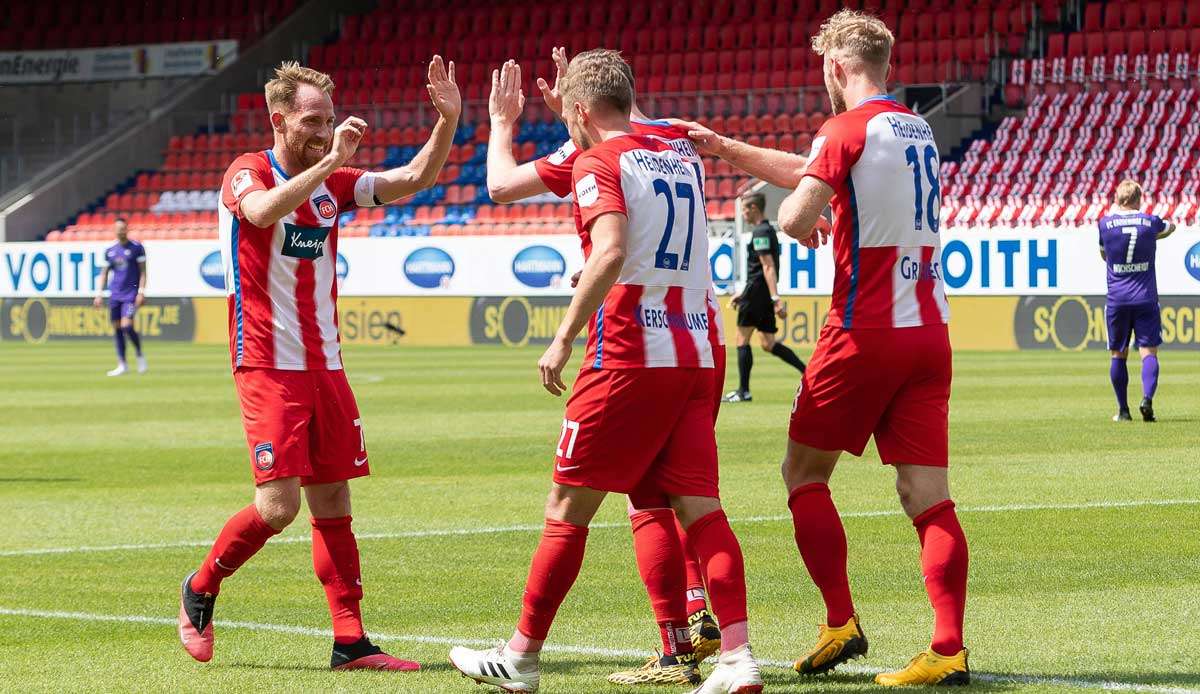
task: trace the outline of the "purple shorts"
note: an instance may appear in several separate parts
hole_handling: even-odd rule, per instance
[[[1145,304],[1119,306],[1107,305],[1106,312],[1108,331],[1108,347],[1110,351],[1124,351],[1131,345],[1131,336],[1136,335],[1136,346],[1140,348],[1145,347],[1157,347],[1162,344],[1160,307],[1156,302]]]
[[[137,309],[135,301],[114,301],[110,302],[110,317],[111,321],[116,322],[125,319],[133,319]]]

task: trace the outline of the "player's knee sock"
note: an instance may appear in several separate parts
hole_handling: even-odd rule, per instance
[[[806,370],[806,364],[795,354],[795,352],[785,345],[779,342],[775,342],[771,350],[772,354],[798,370],[802,373]]]
[[[130,326],[123,329],[135,349],[137,356],[142,356],[142,349],[140,341],[140,337],[136,331],[132,326]]]
[[[670,509],[654,509],[634,512],[630,517],[633,533],[635,554],[640,575],[645,586],[659,627],[664,655],[692,652],[692,646],[688,630],[684,554],[676,528],[675,513]]]
[[[968,548],[965,536],[957,518],[953,501],[947,500],[934,505],[913,519],[921,544],[921,561],[925,584],[935,615],[935,627],[931,646],[934,651],[945,656],[956,655],[963,647],[963,623],[967,590]]]
[[[359,552],[351,524],[351,515],[334,518],[312,518],[312,552],[314,569],[318,579],[324,587],[331,613],[335,641],[344,644],[354,643],[364,636],[360,606],[363,595],[361,579]]]
[[[222,580],[231,575],[251,557],[261,549],[268,539],[279,532],[266,523],[259,514],[255,506],[251,504],[230,518],[223,528],[200,568],[191,580],[191,589],[198,593],[218,594]]]
[[[533,556],[524,593],[523,606],[517,629],[524,640],[516,638],[508,644],[513,651],[526,652],[540,650],[541,642],[545,640],[557,611],[577,577],[583,560],[589,528],[547,518],[541,540]]]
[[[119,329],[114,330],[114,338],[115,348],[118,359],[119,362],[124,363],[126,360],[126,352],[125,335],[123,330],[118,328]]]
[[[739,376],[739,390],[744,393],[750,391],[750,376],[753,364],[753,353],[752,348],[748,345],[737,347],[738,370]]]
[[[686,532],[676,517],[675,524],[684,558],[686,571],[687,611],[689,615],[697,611],[707,608],[707,598],[701,569],[697,558],[693,550],[688,547]]]
[[[828,487],[825,483],[813,483],[797,487],[789,496],[788,504],[792,514],[795,534],[795,541],[810,576],[821,592],[827,610],[826,623],[833,627],[844,625],[850,620],[854,612],[847,572],[847,543],[844,528]]]
[[[1111,359],[1110,370],[1110,377],[1120,410],[1123,411],[1128,409],[1127,389],[1129,380],[1126,360],[1115,357]]]
[[[744,564],[741,548],[723,510],[716,510],[695,521],[687,528],[688,544],[698,557],[709,589],[713,611],[720,626],[722,638],[722,652],[735,649],[748,642],[748,634]]]
[[[1145,398],[1153,398],[1157,388],[1159,372],[1159,363],[1156,355],[1151,354],[1144,358],[1142,362],[1142,374],[1143,394]]]

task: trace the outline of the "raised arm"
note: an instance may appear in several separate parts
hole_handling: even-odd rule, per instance
[[[807,164],[806,158],[797,154],[754,146],[716,133],[707,127],[694,122],[671,121],[688,129],[688,135],[702,153],[716,156],[728,162],[733,166],[755,177],[781,187],[793,189],[799,185]]]
[[[521,86],[521,67],[510,59],[498,70],[493,70],[491,92],[489,98],[490,130],[487,157],[487,184],[489,195],[495,203],[510,203],[547,192],[548,189],[537,172],[533,161],[518,165],[512,151],[513,143],[513,131],[523,109],[525,99]]]
[[[428,79],[427,90],[439,117],[427,142],[412,160],[405,165],[375,174],[375,197],[381,205],[415,194],[434,185],[448,157],[462,108],[460,92],[455,81],[455,66],[452,60],[447,68],[440,56],[435,55],[428,67]]]
[[[1155,239],[1159,240],[1167,238],[1175,232],[1177,228],[1176,224],[1170,221],[1164,220],[1165,226],[1164,230],[1157,235]]]

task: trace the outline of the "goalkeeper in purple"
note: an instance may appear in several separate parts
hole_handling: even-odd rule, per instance
[[[147,362],[143,355],[140,337],[134,327],[134,318],[136,311],[145,301],[146,270],[146,255],[144,247],[138,242],[128,238],[126,221],[119,217],[114,224],[117,243],[105,250],[105,265],[99,287],[100,293],[95,297],[94,305],[101,308],[105,289],[109,290],[109,312],[114,331],[114,339],[118,361],[116,368],[108,372],[108,376],[119,376],[128,372],[126,357],[126,337],[134,345],[139,373],[147,371]]]
[[[1110,375],[1119,409],[1114,421],[1131,421],[1127,393],[1129,377],[1127,367],[1128,348],[1134,338],[1142,358],[1143,398],[1139,408],[1144,422],[1155,422],[1153,399],[1159,378],[1158,348],[1161,343],[1161,319],[1155,271],[1156,242],[1175,232],[1175,225],[1156,216],[1141,212],[1142,190],[1139,184],[1131,180],[1124,180],[1117,186],[1116,207],[1099,221],[1100,254],[1107,264],[1107,292],[1106,312],[1108,332],[1108,347],[1111,352]]]

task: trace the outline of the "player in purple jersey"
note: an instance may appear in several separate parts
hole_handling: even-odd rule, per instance
[[[110,317],[114,330],[114,340],[118,360],[116,368],[108,372],[107,376],[119,376],[128,372],[125,341],[126,337],[133,343],[136,353],[138,373],[147,372],[148,365],[142,351],[140,338],[134,327],[133,319],[137,309],[145,302],[146,256],[144,247],[139,243],[128,238],[127,225],[125,218],[118,218],[114,224],[117,243],[105,250],[106,266],[102,274],[98,294],[93,302],[96,307],[101,307],[105,288],[110,290],[109,305]]]
[[[1124,180],[1117,186],[1116,209],[1099,220],[1100,255],[1107,263],[1107,306],[1108,346],[1111,352],[1110,377],[1120,410],[1113,421],[1131,421],[1127,397],[1128,373],[1126,364],[1130,342],[1134,334],[1142,359],[1143,399],[1139,408],[1145,422],[1154,422],[1153,397],[1157,386],[1159,371],[1157,351],[1161,341],[1161,320],[1155,272],[1156,243],[1175,231],[1175,225],[1156,216],[1141,212],[1142,188],[1134,180]]]

